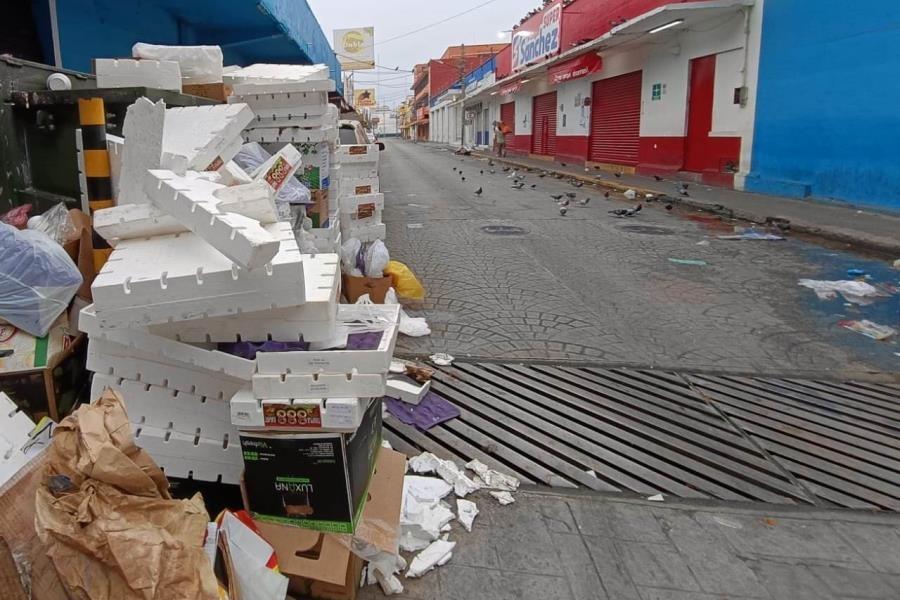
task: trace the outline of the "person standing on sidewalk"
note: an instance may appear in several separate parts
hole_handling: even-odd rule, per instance
[[[494,121],[494,144],[498,157],[502,158],[506,156],[506,136],[509,132],[509,127],[503,121]]]

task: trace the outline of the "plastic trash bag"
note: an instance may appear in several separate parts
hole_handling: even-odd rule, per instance
[[[425,289],[413,273],[405,264],[398,261],[391,260],[384,270],[384,274],[391,276],[393,286],[396,290],[398,296],[403,298],[421,300],[425,299]]]
[[[82,282],[82,277],[77,267],[62,246],[41,232],[29,230],[20,231],[6,224],[0,224],[0,317],[36,337],[43,337],[56,319],[66,308]]]
[[[257,142],[251,142],[243,145],[232,160],[248,173],[252,173],[257,168],[273,156]],[[276,196],[276,203],[281,202],[291,204],[308,204],[312,203],[310,190],[295,177],[290,177],[278,192]]]
[[[389,253],[384,243],[380,240],[376,240],[370,244],[366,250],[365,257],[365,274],[367,277],[378,278],[384,277],[384,272],[390,261]]]
[[[1,215],[0,216],[0,222],[8,224],[18,229],[24,229],[29,219],[29,213],[32,208],[32,204],[24,204],[13,209]]]
[[[64,203],[59,203],[46,212],[31,218],[28,223],[28,228],[44,233],[59,244],[62,245],[79,237],[79,231],[72,220]]]
[[[341,266],[344,274],[359,277],[363,276],[362,270],[357,265],[357,258],[362,245],[360,241],[356,238],[351,238],[342,243],[341,249]]]
[[[398,328],[400,333],[413,337],[419,337],[432,334],[430,328],[425,318],[421,317],[410,317],[402,307],[400,310],[400,320]],[[394,288],[390,288],[386,294],[384,304],[400,304]]]

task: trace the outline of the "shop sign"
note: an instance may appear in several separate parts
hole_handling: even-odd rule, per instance
[[[548,71],[549,82],[554,85],[577,79],[599,71],[602,67],[602,58],[593,52],[591,52],[577,57],[550,68]]]
[[[499,93],[502,96],[510,95],[518,91],[523,85],[521,81],[517,81],[506,85],[500,88]]]
[[[558,0],[551,4],[544,10],[539,18],[532,18],[517,29],[513,35],[512,44],[512,71],[520,70],[529,64],[537,62],[545,58],[559,53],[561,46],[561,34],[562,0]]]

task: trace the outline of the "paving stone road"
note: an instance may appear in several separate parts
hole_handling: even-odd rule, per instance
[[[847,306],[840,300],[825,303],[797,284],[799,278],[845,278],[846,267],[862,267],[882,281],[896,284],[900,274],[885,263],[799,241],[775,242],[739,242],[714,239],[725,231],[651,203],[634,219],[615,219],[606,211],[625,206],[622,201],[605,200],[597,189],[575,188],[566,182],[527,174],[525,190],[515,191],[498,164],[493,175],[487,163],[470,157],[463,159],[433,145],[389,140],[381,158],[381,187],[386,196],[385,218],[391,257],[406,263],[420,276],[428,291],[426,300],[409,312],[428,318],[433,332],[429,337],[400,339],[397,352],[426,355],[436,351],[482,359],[536,359],[721,372],[782,373],[811,376],[851,377],[870,372],[897,373],[900,348],[896,341],[878,343],[836,326],[840,319],[866,318],[871,309],[883,323],[896,326],[900,313],[900,294],[879,302],[875,308]],[[592,198],[587,207],[575,206],[563,217],[550,195],[568,191]],[[490,233],[485,229],[498,226],[520,228],[519,233]],[[668,259],[703,260],[705,265],[675,264]],[[478,186],[484,189],[481,198],[473,193]]]
[[[716,504],[660,503],[586,495],[519,492],[515,504],[503,508],[482,492],[475,497],[480,511],[469,534],[455,520],[449,539],[457,542],[450,562],[418,579],[404,580],[405,592],[398,600],[781,600],[847,600],[861,598],[892,600],[900,599],[900,520],[899,516],[847,511],[793,510],[761,506],[750,508]],[[362,590],[361,600],[372,600],[384,597],[375,586]]]

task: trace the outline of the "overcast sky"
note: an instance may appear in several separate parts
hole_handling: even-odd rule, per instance
[[[498,31],[511,29],[528,11],[540,5],[541,0],[464,0],[438,3],[419,0],[307,0],[328,39],[333,43],[333,29],[373,26],[375,30],[375,44],[376,63],[385,67],[411,70],[413,65],[431,58],[438,58],[448,46],[461,44],[496,43]],[[377,87],[378,103],[395,106],[408,94],[412,79],[411,75],[382,69],[358,72],[354,77],[357,87]],[[488,4],[459,17],[402,38],[384,43],[379,42],[414,30],[488,2]]]

